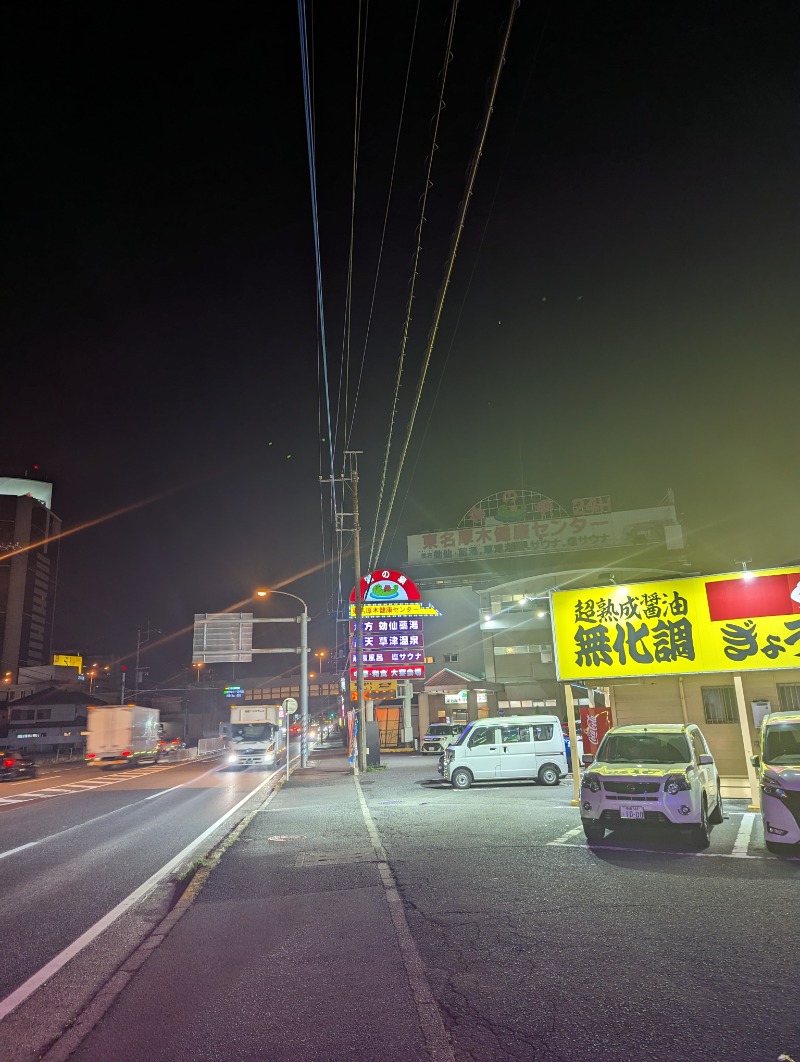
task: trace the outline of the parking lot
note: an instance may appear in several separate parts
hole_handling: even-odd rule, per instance
[[[520,782],[476,784],[461,793],[440,780],[433,758],[384,756],[385,769],[366,773],[361,783],[399,885],[410,926],[461,1058],[481,1060],[645,1059],[705,1058],[739,1062],[800,1057],[797,1015],[800,996],[791,958],[785,966],[776,956],[797,954],[800,931],[795,911],[800,872],[800,852],[783,859],[766,852],[759,819],[742,800],[726,800],[724,822],[713,829],[709,849],[698,851],[680,834],[642,828],[613,832],[593,847],[584,839],[570,779],[555,788]]]

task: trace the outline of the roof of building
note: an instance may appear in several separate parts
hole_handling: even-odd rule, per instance
[[[76,705],[85,706],[98,703],[103,704],[109,703],[107,698],[97,697],[91,697],[81,689],[72,689],[61,686],[51,686],[30,695],[10,701],[7,707],[12,708],[35,706],[72,706]]]

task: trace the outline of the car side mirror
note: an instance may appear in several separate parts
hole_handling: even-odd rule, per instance
[[[584,767],[589,766],[594,762],[594,756],[590,754],[583,754],[581,761]]]
[[[708,754],[702,754],[699,758],[699,765],[710,765],[714,763],[713,755]]]
[[[750,760],[751,764],[757,769],[760,765],[760,757],[757,755],[751,755]]]

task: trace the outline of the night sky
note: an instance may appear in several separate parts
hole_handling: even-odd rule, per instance
[[[330,508],[328,435],[320,388],[313,236],[296,5],[275,1],[259,15],[240,5],[174,10],[86,3],[17,5],[6,30],[2,475],[23,475],[37,464],[54,485],[53,508],[68,528],[135,506],[62,542],[55,649],[128,654],[146,620],[170,633],[191,624],[194,612],[223,610],[261,584],[282,585],[310,601],[313,648],[332,643],[331,575],[319,571]],[[539,4],[523,0],[513,24],[505,68],[382,562],[403,568],[406,534],[453,526],[481,496],[520,486],[552,496],[568,509],[573,497],[610,493],[614,509],[655,505],[673,487],[696,567],[709,571],[797,562],[798,336],[800,332],[800,113],[796,56],[800,16],[791,3]],[[369,4],[354,233],[349,388],[339,400],[348,268],[359,3],[310,5],[320,238],[337,475],[345,442],[359,451],[366,553],[373,522],[451,6],[435,0]],[[460,0],[457,15],[390,468],[394,474],[452,233],[510,6],[505,0]],[[416,11],[415,43],[379,279],[370,310]],[[158,670],[164,678],[191,660],[190,638],[182,635],[161,649]]]

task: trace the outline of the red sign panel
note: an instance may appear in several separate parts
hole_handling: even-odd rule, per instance
[[[745,575],[727,580],[721,580],[705,583],[711,621],[719,621],[788,615],[800,613],[800,580],[797,573],[750,577]]]
[[[610,708],[590,707],[580,707],[580,717],[582,734],[583,750],[585,754],[595,755],[602,739],[611,726],[611,712]]]
[[[362,669],[365,680],[386,679],[425,679],[425,666],[421,665],[401,666],[390,665],[384,666],[364,666]],[[351,667],[351,682],[357,682],[357,667]]]

